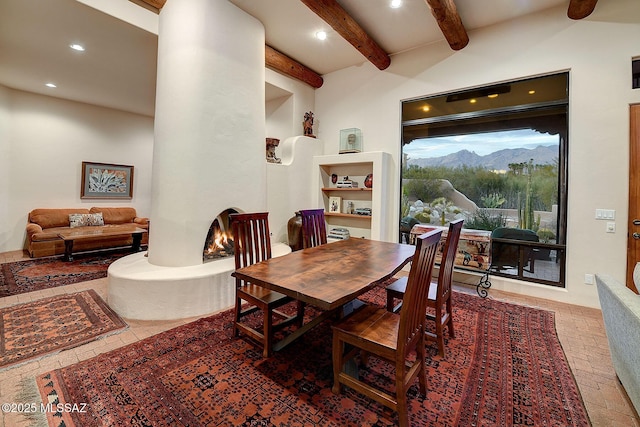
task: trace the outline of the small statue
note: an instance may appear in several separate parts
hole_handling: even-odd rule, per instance
[[[275,149],[279,144],[280,140],[275,138],[266,138],[266,158],[267,162],[272,163],[281,163],[281,159],[276,157]]]
[[[313,133],[313,123],[314,121],[313,112],[309,112],[305,113],[303,122],[304,136],[315,138],[316,137]]]

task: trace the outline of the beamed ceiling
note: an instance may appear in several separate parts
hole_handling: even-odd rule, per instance
[[[473,41],[473,30],[553,8],[566,8],[567,19],[584,19],[594,11],[598,0],[540,0],[530,1],[494,0],[404,0],[400,9],[389,8],[390,0],[228,0],[265,25],[265,63],[267,67],[317,88],[323,85],[323,75],[345,68],[369,62],[379,70],[386,70],[393,62],[396,54],[433,43],[446,42],[453,51],[462,50]],[[11,88],[148,115],[154,115],[157,35],[129,24],[93,8],[91,4],[102,4],[96,0],[0,0],[0,84]],[[162,10],[168,0],[110,0],[110,4],[120,2],[151,17]],[[75,42],[86,43],[87,51],[81,54],[69,53],[68,45]],[[329,38],[321,42],[312,36],[319,30],[326,30]],[[53,91],[43,86],[46,79],[56,81],[59,86]]]
[[[384,70],[391,64],[390,54],[385,51],[378,43],[337,0],[299,0],[308,8],[330,26],[338,34],[369,61],[379,69]],[[430,9],[432,16],[452,50],[462,50],[469,42],[469,37],[458,11],[454,0],[425,0],[424,7]],[[321,87],[323,81],[321,75],[305,65],[290,57],[284,49],[279,50],[267,43],[265,61],[267,67],[304,82],[315,88]],[[598,0],[570,0],[567,12],[567,16],[572,19],[583,19],[593,12]],[[138,3],[143,2],[159,12],[168,0],[130,0]]]

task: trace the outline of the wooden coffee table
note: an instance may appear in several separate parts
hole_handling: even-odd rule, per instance
[[[63,257],[63,261],[73,261],[73,249],[74,241],[99,237],[106,237],[132,235],[133,240],[132,247],[133,252],[139,252],[143,233],[147,232],[148,230],[133,226],[131,227],[121,226],[116,227],[96,227],[96,230],[84,228],[72,229],[58,233],[58,236],[64,241],[65,247],[65,253]]]

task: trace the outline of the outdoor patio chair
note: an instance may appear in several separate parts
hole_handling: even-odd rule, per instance
[[[533,230],[504,227],[500,227],[493,230],[491,236],[492,240],[491,249],[491,270],[497,271],[513,269],[518,269],[522,262],[522,269],[534,274],[536,254],[536,249],[526,246],[521,246],[516,243],[510,243],[494,241],[495,238],[517,240],[532,242],[539,242],[539,237]],[[519,257],[522,250],[522,259]]]

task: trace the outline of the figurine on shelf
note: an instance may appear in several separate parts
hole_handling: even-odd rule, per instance
[[[266,158],[267,162],[272,163],[281,163],[281,159],[276,157],[275,149],[279,144],[280,140],[275,138],[266,138]]]
[[[304,136],[315,138],[316,137],[313,133],[313,125],[314,121],[313,112],[309,111],[310,112],[305,113],[303,122]]]

